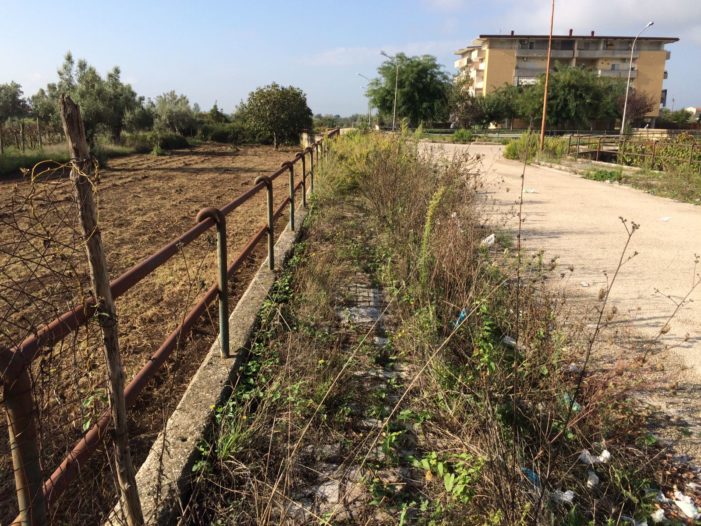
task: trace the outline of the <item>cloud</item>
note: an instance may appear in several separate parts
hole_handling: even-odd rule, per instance
[[[444,11],[458,11],[466,7],[468,0],[423,0],[423,3],[428,7],[432,9]]]

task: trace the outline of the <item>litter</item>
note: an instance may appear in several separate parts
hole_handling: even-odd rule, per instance
[[[621,520],[625,523],[632,524],[630,525],[637,526],[648,526],[647,520],[644,520],[640,522],[636,521],[633,517],[627,516],[621,516]]]
[[[528,468],[522,466],[521,470],[528,479],[533,485],[534,487],[539,489],[541,485],[540,480],[537,474],[532,470]]]
[[[653,523],[661,523],[666,521],[666,518],[664,510],[660,508],[655,511],[655,512],[651,514],[651,519]]]
[[[660,218],[660,221],[665,222],[667,222],[672,218],[668,216],[664,216]]]
[[[607,463],[611,456],[610,452],[607,450],[603,450],[599,456],[595,457],[585,448],[580,454],[578,458],[582,463],[586,464],[591,465],[599,463]]]
[[[674,495],[674,502],[685,515],[690,518],[695,520],[701,518],[701,514],[699,514],[698,510],[693,501],[690,497],[683,494],[677,490],[675,490]]]
[[[566,406],[570,407],[571,406],[573,412],[579,412],[581,409],[581,405],[573,399],[571,395],[568,393],[564,393],[563,396],[563,400]]]
[[[580,373],[582,370],[582,366],[573,362],[567,366],[567,372],[572,373]]]
[[[526,188],[525,191],[525,193],[537,193],[537,191],[535,189],[531,188]]]
[[[494,245],[495,241],[495,234],[490,234],[490,235],[486,237],[480,242],[480,246],[486,246],[488,247]]]
[[[579,283],[581,284],[580,285],[585,288],[589,287],[590,286],[589,282],[583,281]]]
[[[572,490],[568,490],[564,492],[559,490],[555,490],[551,495],[552,500],[559,503],[568,504],[572,504],[575,494]]]
[[[456,328],[460,326],[466,318],[467,317],[467,313],[465,309],[462,309],[460,312],[458,317],[454,323],[454,327]]]
[[[516,340],[508,335],[507,335],[502,338],[501,343],[510,348],[515,348],[516,346]]]
[[[588,471],[586,484],[589,489],[596,487],[599,484],[600,480],[598,476],[592,471]]]

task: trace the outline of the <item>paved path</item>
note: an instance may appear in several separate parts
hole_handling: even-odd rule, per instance
[[[640,225],[631,242],[630,251],[637,251],[638,255],[625,265],[611,293],[611,299],[619,310],[618,323],[628,323],[644,337],[656,337],[674,308],[674,304],[656,290],[678,301],[688,293],[692,284],[695,254],[701,255],[701,207],[654,196],[628,187],[587,180],[563,171],[528,165],[525,179],[523,240],[526,248],[545,251],[546,260],[559,255],[559,267],[566,272],[571,264],[575,270],[567,280],[570,291],[591,296],[593,301],[606,284],[605,271],[613,275],[627,236],[619,217],[634,221]],[[506,217],[507,226],[515,229],[518,223],[513,211],[518,202],[522,164],[502,158],[500,146],[472,146],[447,145],[436,147],[445,148],[447,154],[466,150],[482,155],[488,195],[494,199],[494,208],[487,210],[499,217]],[[701,378],[701,285],[690,296],[692,301],[680,311],[670,325],[670,331],[662,337],[662,343],[674,348],[663,352],[678,354],[695,375]],[[696,267],[696,273],[701,272],[701,264]]]

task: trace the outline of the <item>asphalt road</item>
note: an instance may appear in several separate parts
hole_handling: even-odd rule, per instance
[[[564,284],[571,293],[590,298],[595,303],[599,292],[613,276],[627,238],[621,217],[641,225],[631,240],[628,254],[639,253],[624,265],[610,293],[610,300],[619,312],[614,322],[631,328],[647,339],[660,336],[660,341],[669,348],[661,353],[674,353],[688,369],[689,374],[701,378],[701,286],[697,287],[669,325],[669,332],[659,335],[677,303],[689,293],[695,273],[701,272],[701,264],[695,266],[695,254],[701,255],[701,207],[650,195],[629,187],[587,180],[565,171],[530,165],[526,168],[523,210],[523,244],[527,250],[544,250],[546,261],[557,255],[559,270],[568,274]],[[470,154],[481,154],[487,194],[492,204],[485,208],[496,224],[505,222],[508,228],[517,229],[518,221],[514,211],[520,195],[522,164],[502,158],[501,146],[481,145],[430,145],[429,148],[442,148],[447,155],[469,149]]]

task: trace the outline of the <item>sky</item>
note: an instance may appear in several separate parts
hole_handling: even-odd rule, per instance
[[[364,75],[372,78],[383,59],[379,52],[434,55],[450,74],[455,74],[453,51],[470,43],[478,34],[509,33],[548,33],[551,0],[331,0],[299,2],[276,0],[185,1],[177,0],[108,1],[0,0],[0,83],[17,81],[28,96],[57,78],[56,71],[68,50],[97,68],[103,74],[117,64],[121,69],[123,81],[130,83],[139,94],[152,98],[171,89],[181,93],[207,111],[215,102],[228,113],[255,88],[273,82],[301,87],[314,113],[348,114],[367,112]],[[701,106],[701,0],[556,0],[555,33],[565,34],[571,27],[576,34],[635,34],[652,19],[656,24],[645,32],[646,36],[680,37],[680,41],[667,47],[672,53],[667,65],[668,107]]]

